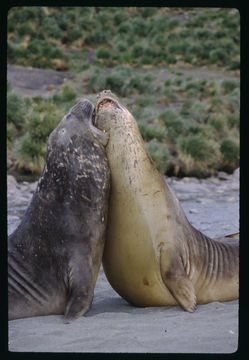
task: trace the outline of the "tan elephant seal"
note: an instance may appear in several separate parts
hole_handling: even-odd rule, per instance
[[[104,271],[112,287],[123,297],[132,304],[140,306],[159,306],[180,304],[186,311],[193,312],[197,303],[206,303],[214,301],[226,301],[238,298],[238,280],[239,246],[225,242],[218,242],[207,237],[193,227],[187,219],[175,195],[157,171],[146,150],[135,120],[130,113],[109,90],[102,92],[98,97],[95,109],[95,126],[109,134],[109,140],[106,150],[111,173],[111,194],[109,208],[107,238],[104,251],[103,260]]]

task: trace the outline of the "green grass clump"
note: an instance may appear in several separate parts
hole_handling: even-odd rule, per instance
[[[209,159],[213,158],[215,151],[213,147],[210,142],[207,141],[203,136],[195,135],[190,135],[186,137],[181,137],[179,140],[179,149],[183,152],[190,155],[194,160],[201,161],[209,161]]]
[[[239,88],[239,81],[233,80],[232,80],[226,79],[228,80],[224,80],[221,85],[225,94],[231,93],[234,89]]]
[[[233,114],[227,116],[227,123],[229,127],[230,128],[231,128],[235,127],[239,129],[240,127],[240,119],[238,114],[237,113],[233,113]]]
[[[32,98],[24,98],[20,95],[18,95],[9,90],[7,95],[7,132],[8,150],[12,150],[12,144],[15,140],[15,146],[13,150],[13,158],[16,169],[27,174],[39,174],[43,167],[46,150],[48,136],[71,107],[76,103],[77,99],[76,93],[70,85],[66,84],[57,92],[51,97],[47,98],[40,96],[36,96]]]
[[[223,118],[223,117],[218,114],[215,114],[209,118],[208,121],[211,126],[218,132],[216,133],[219,133],[223,131],[225,126],[225,122]]]
[[[68,102],[72,102],[76,100],[77,95],[74,89],[68,85],[67,84],[62,87],[61,91],[58,92],[54,94],[53,99],[54,103],[58,105],[62,103]]]
[[[6,131],[7,139],[7,149],[9,149],[9,151],[12,147],[12,145],[11,145],[17,134],[17,130],[15,126],[12,122],[7,122],[7,130],[6,128],[7,132]]]
[[[167,147],[163,144],[154,139],[145,145],[149,153],[157,168],[161,173],[165,173],[166,172],[169,159],[169,153]]]
[[[215,142],[209,139],[202,135],[189,135],[185,137],[180,136],[178,139],[177,145],[179,153],[179,157],[184,165],[184,172],[189,175],[203,177],[205,177],[215,172],[219,165],[220,156],[219,151]]]
[[[21,130],[24,123],[25,123],[26,113],[25,104],[21,96],[13,92],[10,92],[7,97],[7,110],[8,108],[7,115],[7,121],[8,123],[12,123],[18,130]]]
[[[24,173],[31,174],[29,173],[35,174],[35,173],[39,174],[42,170],[44,163],[45,151],[45,146],[34,139],[27,134],[20,140],[19,145],[15,151],[16,168],[20,171]]]
[[[29,114],[25,128],[26,132],[24,136],[20,140],[15,151],[16,164],[17,168],[27,173],[40,173],[43,167],[46,150],[47,140],[49,135],[57,125],[63,116],[58,112],[50,112],[50,111],[43,113],[33,111]]]
[[[180,134],[184,133],[185,129],[184,122],[183,120],[176,111],[169,109],[163,112],[159,115],[159,119],[162,121],[165,126],[167,130],[167,136],[172,142],[176,142],[177,139]]]
[[[96,52],[96,54],[97,58],[102,59],[109,59],[111,56],[110,51],[107,49],[103,47],[100,47]]]
[[[220,151],[222,155],[222,160],[227,164],[234,164],[238,166],[239,162],[239,157],[240,151],[238,143],[231,138],[227,137],[225,138],[223,138],[220,142]]]
[[[164,140],[166,140],[166,129],[163,127],[159,125],[148,123],[145,121],[140,120],[138,123],[139,129],[143,138],[145,141],[149,141],[155,139],[159,141],[160,142]]]
[[[61,120],[57,113],[56,115],[56,112],[46,112],[43,116],[35,112],[30,115],[30,117],[28,125],[28,130],[29,136],[33,139],[38,141],[39,142],[45,143],[49,135],[57,125],[60,120]]]

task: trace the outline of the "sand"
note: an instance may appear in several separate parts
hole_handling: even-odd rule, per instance
[[[198,306],[194,313],[187,313],[179,306],[140,308],[132,306],[119,296],[110,286],[101,267],[95,290],[95,295],[91,309],[86,316],[80,318],[70,324],[63,324],[63,316],[48,316],[29,318],[9,321],[9,350],[15,352],[55,352],[134,353],[231,353],[237,351],[238,341],[238,301],[224,302],[216,302]],[[190,221],[199,229],[211,237],[216,237],[225,233],[237,231],[239,222],[239,190],[238,173],[222,181],[215,178],[200,182],[194,179],[172,180],[172,185]],[[11,192],[11,184],[8,180],[9,227],[12,232],[19,222],[21,197],[27,193],[24,185]],[[31,194],[21,204],[26,207]],[[18,220],[13,219],[14,214]]]
[[[86,316],[80,318],[69,324],[63,324],[63,316],[46,316],[14,320],[9,321],[9,351],[36,352],[89,352],[150,353],[229,353],[237,351],[238,341],[238,301],[224,302],[216,302],[203,305],[199,305],[195,313],[187,313],[178,306],[141,308],[131,306],[112,289],[106,279],[102,269],[101,269],[95,290],[95,296],[91,309]]]

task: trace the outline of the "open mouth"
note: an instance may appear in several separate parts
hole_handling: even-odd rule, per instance
[[[108,106],[113,106],[117,108],[119,108],[118,104],[116,102],[109,98],[104,98],[104,99],[97,103],[96,107],[94,109],[92,117],[92,122],[95,127],[96,125],[97,112],[101,109]]]
[[[109,99],[103,99],[98,105],[98,110],[104,107],[112,105],[115,106],[117,106],[115,102],[113,100]]]

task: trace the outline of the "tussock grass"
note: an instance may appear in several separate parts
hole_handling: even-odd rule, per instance
[[[239,165],[239,138],[240,86],[238,77],[240,65],[240,40],[239,13],[233,9],[188,8],[145,7],[15,7],[10,9],[8,16],[8,59],[9,63],[35,67],[74,71],[85,79],[84,85],[65,85],[50,98],[39,97],[25,98],[8,88],[7,105],[7,148],[12,154],[16,168],[27,173],[39,173],[43,163],[48,135],[66,113],[76,102],[81,92],[87,93],[90,100],[95,100],[95,94],[107,88],[111,90],[128,103],[128,107],[136,119],[149,152],[158,169],[163,173],[167,172],[170,164],[172,175],[182,174],[203,177],[214,173],[218,170],[231,171]],[[204,66],[226,71],[222,79],[211,78],[195,75],[188,76],[183,69],[193,69]],[[160,70],[168,71],[165,78],[160,77]]]
[[[81,49],[87,47],[96,52],[98,60],[107,66],[130,63],[136,65],[152,64],[157,65],[173,65],[181,61],[193,66],[210,63],[230,69],[239,69],[239,13],[228,9],[220,9],[216,11],[209,9],[194,9],[188,8],[184,10],[188,16],[188,20],[178,17],[177,12],[173,9],[161,7],[65,7],[14,7],[9,11],[8,20],[8,60],[14,63],[47,68],[59,68],[58,60],[63,61],[64,70],[74,65],[64,53],[63,48],[70,47]]]

